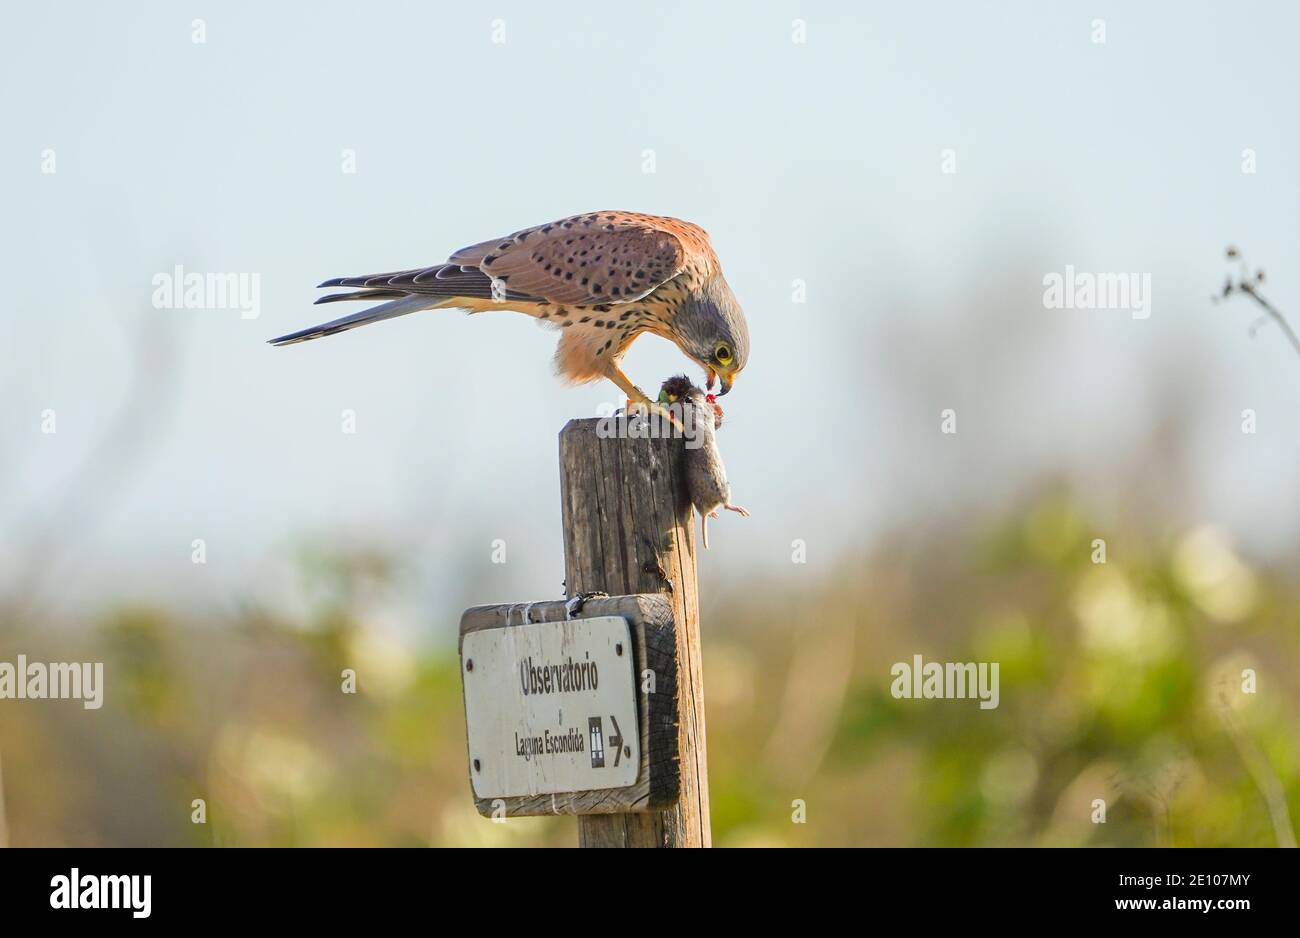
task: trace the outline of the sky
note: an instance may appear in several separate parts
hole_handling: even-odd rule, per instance
[[[1213,304],[1229,242],[1268,273],[1267,295],[1300,318],[1300,131],[1295,118],[1297,7],[1279,3],[807,3],[317,3],[304,10],[259,3],[9,4],[0,15],[0,187],[5,207],[0,243],[8,274],[0,352],[0,591],[36,577],[56,612],[148,599],[227,606],[246,596],[286,597],[285,556],[301,538],[395,547],[415,573],[410,602],[432,620],[460,600],[501,539],[509,557],[474,603],[556,597],[562,575],[556,435],[566,420],[619,400],[612,384],[566,388],[552,377],[553,335],[520,316],[428,312],[303,345],[274,349],[265,340],[331,318],[310,307],[322,279],[433,264],[461,246],[577,212],[613,208],[684,217],[706,227],[750,322],[752,357],[729,398],[721,442],[736,499],[754,514],[714,524],[700,573],[706,583],[790,570],[791,541],[805,540],[812,566],[906,530],[1006,504],[1047,478],[1066,477],[1111,521],[1148,498],[1181,522],[1218,525],[1265,563],[1294,558],[1300,501],[1300,360],[1273,326],[1251,338],[1248,301]],[[1044,308],[1044,277],[1073,270],[1150,276],[1150,311]],[[176,269],[257,277],[258,310],[156,308],[154,278]],[[645,388],[691,365],[668,343],[643,337],[624,367]],[[954,411],[957,433],[941,432],[944,410]],[[192,563],[194,540],[204,541],[207,563]]]

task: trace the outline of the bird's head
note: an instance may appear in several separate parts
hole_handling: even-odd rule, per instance
[[[698,290],[689,295],[678,311],[673,324],[674,340],[685,354],[704,367],[707,379],[706,387],[712,389],[715,376],[720,384],[719,396],[728,393],[736,377],[747,363],[749,339],[745,315],[733,293],[721,275],[714,275]]]

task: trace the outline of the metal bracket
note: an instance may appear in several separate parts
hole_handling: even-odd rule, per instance
[[[602,591],[586,591],[577,594],[566,601],[565,605],[566,619],[572,619],[582,611],[583,607],[588,600],[596,598],[607,598],[609,594]]]

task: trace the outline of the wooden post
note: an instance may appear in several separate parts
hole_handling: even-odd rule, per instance
[[[645,439],[599,433],[601,419],[571,420],[560,433],[560,472],[564,536],[566,593],[570,597],[596,591],[609,594],[664,593],[671,599],[676,626],[678,657],[678,743],[681,798],[673,807],[649,812],[579,816],[579,842],[582,847],[706,847],[711,845],[694,527],[683,475],[684,441],[680,439]]]

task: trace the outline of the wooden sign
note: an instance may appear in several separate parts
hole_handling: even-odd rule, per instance
[[[626,787],[636,782],[640,745],[637,736],[636,686],[632,663],[631,634],[626,618],[608,616],[528,624],[470,632],[462,643],[464,694],[473,791],[477,799],[528,796]]]
[[[461,618],[460,647],[471,788],[480,813],[490,815],[617,813],[663,807],[677,799],[676,640],[670,603],[660,595],[593,598],[570,617],[565,601],[474,607]]]

